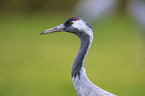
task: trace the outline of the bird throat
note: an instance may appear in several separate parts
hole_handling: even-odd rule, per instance
[[[84,69],[84,65],[85,59],[87,55],[89,49],[92,42],[93,38],[89,37],[91,36],[85,35],[80,35],[82,36],[77,36],[79,37],[81,42],[80,41],[80,46],[79,51],[73,63],[72,69],[72,73],[70,74],[72,74],[72,78],[76,78],[76,76],[80,77],[80,73],[82,66]]]

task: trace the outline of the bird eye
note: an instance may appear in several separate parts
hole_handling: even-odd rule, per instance
[[[71,25],[74,23],[72,21],[68,23]]]

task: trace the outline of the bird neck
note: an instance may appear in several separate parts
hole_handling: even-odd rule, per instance
[[[79,51],[73,63],[72,70],[72,79],[74,77],[75,79],[77,75],[80,76],[80,71],[83,66],[84,68],[85,57],[86,59],[87,54],[93,39],[94,38],[87,35],[82,35],[77,37],[81,38],[80,39],[80,46]]]

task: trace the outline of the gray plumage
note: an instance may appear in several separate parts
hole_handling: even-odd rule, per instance
[[[80,42],[80,47],[77,55],[73,63],[72,70],[72,79],[74,86],[76,92],[78,96],[116,96],[111,93],[106,91],[95,85],[89,80],[86,74],[86,71],[84,65],[85,59],[88,53],[88,51],[92,43],[93,39],[93,30],[89,23],[87,22],[83,19],[79,17],[75,17],[68,19],[65,23],[55,27],[42,32],[39,34],[45,34],[55,32],[65,31],[67,32],[76,34],[80,39],[81,43]]]

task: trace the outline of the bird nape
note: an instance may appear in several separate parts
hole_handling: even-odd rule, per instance
[[[80,45],[78,53],[73,63],[71,75],[72,75],[72,79],[75,90],[78,96],[117,96],[113,94],[104,90],[97,86],[92,83],[88,78],[86,74],[86,71],[84,65],[85,59],[92,42],[93,38],[93,30],[89,23],[83,19],[79,17],[72,17],[74,18],[70,18],[67,20],[62,24],[50,29],[48,29],[40,33],[41,34],[45,34],[50,33],[63,31],[75,34],[79,37],[81,42]]]

